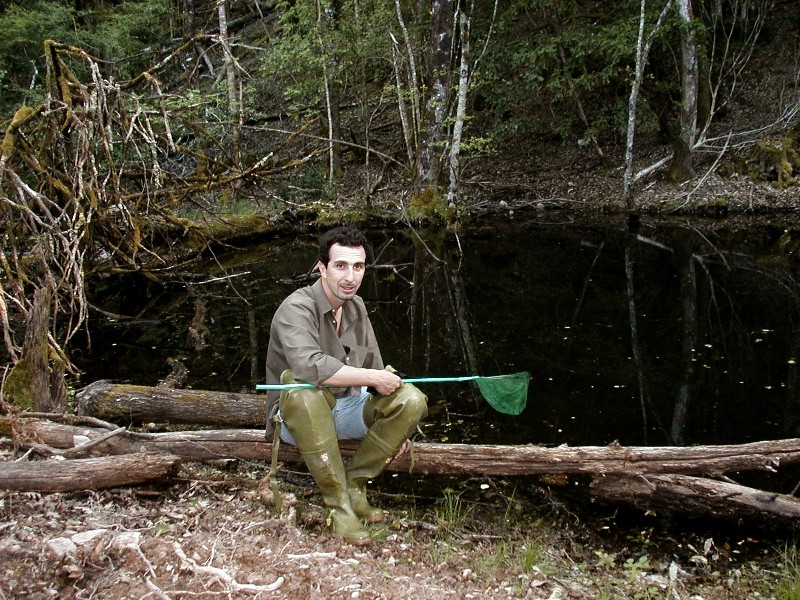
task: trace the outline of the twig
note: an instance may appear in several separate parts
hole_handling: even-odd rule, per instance
[[[176,553],[182,561],[182,566],[197,574],[208,575],[226,585],[232,592],[271,592],[280,588],[286,579],[280,575],[273,583],[265,586],[250,584],[242,584],[237,582],[229,573],[222,569],[216,567],[200,565],[195,561],[186,555],[179,543],[175,542],[173,545]]]
[[[146,578],[145,581],[146,587],[151,590],[151,594],[142,597],[145,598],[148,596],[153,595],[157,598],[161,600],[172,600],[170,596],[167,594],[159,587],[149,578]]]
[[[63,452],[62,456],[69,458],[84,454],[93,447],[101,443],[126,431],[126,427],[120,427],[117,429],[107,433],[87,442],[69,449]]]

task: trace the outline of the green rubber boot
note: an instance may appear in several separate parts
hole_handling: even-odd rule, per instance
[[[364,406],[364,419],[369,429],[353,456],[346,470],[348,492],[351,505],[357,516],[371,523],[381,522],[386,518],[382,509],[370,505],[367,499],[366,482],[380,474],[392,460],[419,423],[427,414],[427,397],[411,384],[404,384],[391,395],[383,397],[371,397]]]
[[[281,418],[293,437],[309,471],[321,492],[326,506],[329,510],[327,519],[332,535],[343,538],[346,542],[356,545],[368,545],[372,541],[370,535],[352,509],[346,483],[346,474],[339,448],[331,411],[331,396],[318,389],[286,390],[279,399]]]

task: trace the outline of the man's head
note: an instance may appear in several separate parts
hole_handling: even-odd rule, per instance
[[[366,267],[368,243],[364,235],[358,230],[348,227],[341,227],[328,232],[322,238],[320,248],[320,256],[317,266],[321,275],[323,287],[329,300],[334,308],[338,308],[348,300],[353,298],[361,285]]]
[[[319,262],[327,266],[330,260],[330,250],[333,244],[339,244],[343,246],[355,248],[362,247],[365,251],[367,258],[370,258],[370,250],[368,241],[362,232],[352,227],[343,226],[328,231],[321,237],[319,253]]]

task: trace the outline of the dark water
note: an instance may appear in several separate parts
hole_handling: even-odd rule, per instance
[[[533,221],[516,220],[462,231],[458,235],[405,229],[368,232],[377,257],[360,292],[367,302],[386,362],[416,376],[494,375],[526,370],[532,373],[527,409],[515,418],[493,411],[471,383],[421,384],[430,398],[431,414],[424,429],[429,440],[478,443],[602,445],[617,441],[624,445],[740,443],[797,436],[800,405],[798,378],[799,261],[791,251],[794,241],[779,223],[738,227],[723,221],[688,224],[643,222],[637,236],[628,234],[624,223],[591,226],[569,222],[543,223],[545,216]],[[167,359],[180,359],[188,369],[188,387],[251,392],[262,379],[268,327],[273,310],[288,293],[307,282],[316,256],[315,234],[219,251],[214,258],[194,265],[167,286],[106,280],[93,294],[94,306],[132,319],[93,320],[92,353],[75,353],[86,383],[102,378],[153,386],[168,373]]]

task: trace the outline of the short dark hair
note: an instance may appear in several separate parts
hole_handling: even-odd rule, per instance
[[[319,259],[322,264],[327,265],[330,259],[329,251],[332,246],[337,243],[346,247],[363,247],[367,256],[367,262],[369,262],[371,255],[371,249],[365,235],[358,229],[348,226],[343,226],[328,231],[322,236],[320,240]]]

